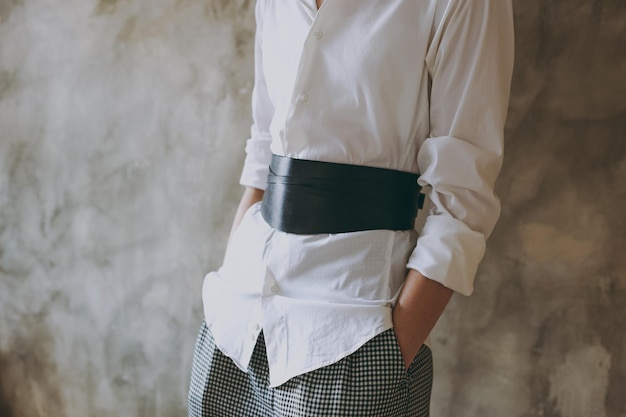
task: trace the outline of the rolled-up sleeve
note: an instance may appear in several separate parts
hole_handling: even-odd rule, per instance
[[[421,145],[417,160],[421,175],[419,181],[431,202],[428,214],[414,250],[409,258],[407,266],[459,293],[470,295],[473,291],[476,272],[485,252],[486,240],[491,233],[500,215],[500,203],[494,192],[494,185],[502,164],[504,126],[507,113],[514,56],[514,36],[511,0],[450,0],[441,14],[427,57],[427,65],[431,78],[430,109],[430,135]]]
[[[269,128],[274,112],[274,107],[268,94],[263,70],[262,49],[262,29],[264,9],[264,0],[257,0],[255,11],[256,24],[254,54],[254,85],[252,95],[252,113],[253,121],[250,132],[250,136],[247,140],[245,148],[246,156],[239,184],[265,190],[269,164],[271,159],[270,145],[272,140],[269,132]]]

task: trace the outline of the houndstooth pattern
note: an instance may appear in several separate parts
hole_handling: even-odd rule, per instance
[[[269,374],[263,334],[258,338],[247,374],[242,372],[233,362],[216,348],[211,333],[203,321],[195,348],[188,401],[190,417],[320,417],[333,416],[384,417],[428,417],[432,383],[432,358],[430,349],[424,344],[407,372],[392,328],[371,339],[357,351],[334,364],[297,376],[276,388],[269,388]]]

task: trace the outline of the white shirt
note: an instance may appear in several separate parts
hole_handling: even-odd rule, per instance
[[[252,101],[253,123],[246,147],[247,154],[240,183],[264,190],[271,153],[297,158],[373,166],[420,173],[419,182],[431,202],[422,230],[399,231],[379,230],[336,234],[292,235],[272,229],[260,216],[260,202],[249,208],[231,239],[222,267],[206,275],[203,287],[204,314],[219,348],[245,372],[261,328],[266,341],[271,386],[278,386],[293,377],[340,360],[379,333],[392,327],[391,312],[409,267],[465,296],[472,292],[475,273],[485,251],[485,242],[499,217],[500,205],[493,189],[503,158],[503,129],[507,112],[514,51],[512,0],[325,0],[318,12],[315,0],[256,0],[255,79]]]

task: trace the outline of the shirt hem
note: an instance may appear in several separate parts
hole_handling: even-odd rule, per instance
[[[359,350],[364,345],[373,338],[390,329],[393,328],[393,325],[387,325],[379,326],[374,329],[371,335],[359,340],[350,348],[337,354],[337,356],[332,359],[326,360],[312,366],[303,369],[297,373],[284,377],[272,379],[271,371],[270,369],[269,385],[272,389],[278,387],[296,377],[316,370],[336,363]]]

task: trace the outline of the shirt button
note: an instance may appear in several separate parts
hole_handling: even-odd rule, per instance
[[[308,94],[304,93],[298,97],[299,102],[303,103],[307,102],[309,98]]]
[[[260,326],[259,324],[255,324],[254,326],[254,330],[258,331],[260,330]]]
[[[270,287],[270,290],[273,294],[277,294],[279,291],[279,287],[275,284],[274,284]]]
[[[321,39],[323,35],[323,32],[321,31],[317,31],[314,33],[314,37],[317,39]]]

